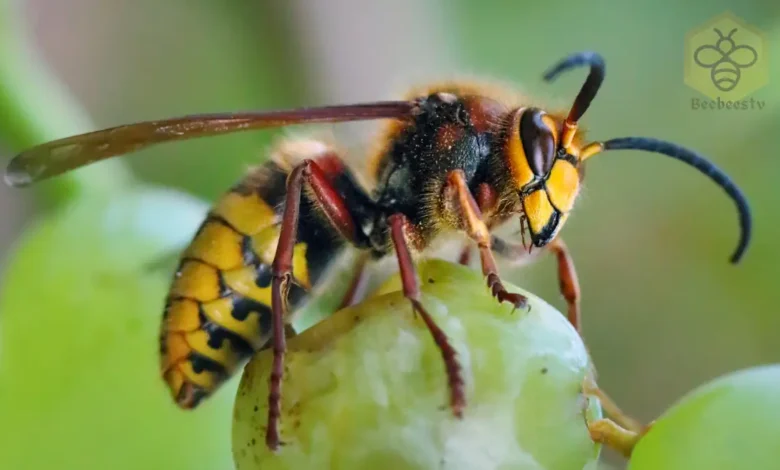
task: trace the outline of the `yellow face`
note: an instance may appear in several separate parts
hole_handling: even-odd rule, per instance
[[[580,189],[579,161],[577,156],[564,151],[559,144],[560,127],[554,118],[540,110],[531,108],[519,109],[514,118],[506,147],[509,167],[519,195],[533,245],[539,247],[544,246],[555,238],[569,215]]]

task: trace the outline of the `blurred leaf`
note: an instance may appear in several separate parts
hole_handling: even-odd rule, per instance
[[[48,141],[92,130],[92,125],[85,111],[54,76],[27,39],[26,23],[21,13],[21,2],[13,0],[4,0],[0,4],[0,140],[14,152]],[[36,186],[45,203],[52,204],[63,202],[79,193],[90,192],[104,192],[129,183],[132,179],[120,160],[111,160],[75,171]]]
[[[156,468],[169,470],[226,469],[230,467],[230,421],[235,385],[228,385],[194,412],[177,408],[159,373],[158,336],[164,299],[172,276],[169,270],[149,270],[150,264],[188,242],[205,213],[206,204],[178,192],[150,189],[136,189],[113,194],[107,198],[82,200],[40,220],[25,235],[8,263],[0,304],[2,315],[2,368],[0,372],[0,415],[4,416],[0,428],[0,468],[31,468],[127,469]]]
[[[159,374],[158,332],[162,315],[162,303],[171,279],[171,270],[150,268],[155,262],[185,247],[208,208],[204,202],[178,192],[138,186],[118,158],[57,177],[40,186],[45,202],[58,203],[56,209],[38,218],[20,239],[6,266],[0,301],[0,417],[0,468],[126,468],[205,469],[230,468],[229,425],[233,397],[230,386],[194,413],[177,409]],[[23,39],[25,33],[16,2],[3,2],[0,55],[0,136],[14,150],[91,129],[90,119]]]
[[[172,0],[168,2],[127,4],[123,9],[107,9],[99,18],[107,27],[79,37],[79,41],[105,41],[90,58],[100,62],[92,67],[101,87],[89,91],[95,101],[94,107],[102,122],[122,123],[188,114],[288,107],[304,104],[300,83],[306,80],[295,67],[295,55],[276,7],[270,4],[245,1],[222,3],[205,0]],[[123,157],[141,179],[157,184],[182,189],[212,201],[244,175],[247,168],[267,159],[267,147],[274,137],[289,131],[277,129],[201,139],[159,146]],[[176,34],[171,34],[171,24],[176,24]]]

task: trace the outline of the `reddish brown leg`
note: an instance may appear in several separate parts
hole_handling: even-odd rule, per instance
[[[466,245],[463,249],[459,258],[459,264],[463,265],[467,265],[470,263],[471,257],[471,246]]]
[[[450,390],[450,404],[454,414],[460,418],[466,403],[463,377],[461,373],[461,368],[456,356],[456,351],[449,342],[445,333],[438,326],[423,306],[420,300],[420,284],[418,275],[416,271],[408,245],[407,236],[414,229],[403,214],[394,214],[388,218],[391,231],[391,236],[397,255],[404,294],[411,302],[415,311],[420,315],[440,350],[444,361]]]
[[[482,215],[494,210],[498,203],[498,195],[493,187],[486,183],[481,183],[477,188],[475,198],[478,208]],[[463,265],[469,265],[471,258],[471,245],[466,245],[460,255],[459,263]]]
[[[581,325],[580,302],[581,297],[579,284],[573,260],[567,247],[561,238],[557,238],[548,244],[548,248],[556,255],[558,267],[559,285],[560,291],[567,303],[568,307],[568,319],[578,333],[581,333]]]
[[[366,293],[367,283],[369,276],[366,268],[367,262],[367,257],[363,256],[358,262],[356,268],[355,275],[351,282],[349,289],[345,294],[339,307],[341,309],[353,305],[363,299]]]
[[[292,266],[293,250],[297,237],[302,189],[305,184],[311,189],[311,194],[324,212],[330,222],[346,240],[355,240],[355,226],[345,202],[332,186],[321,168],[313,160],[305,160],[293,169],[288,179],[285,206],[277,249],[272,266],[272,336],[273,362],[270,377],[268,401],[269,405],[266,444],[270,449],[276,450],[280,444],[278,425],[281,414],[281,395],[283,372],[283,363],[286,347],[284,319],[287,305],[286,301],[289,285],[292,279]]]
[[[447,183],[444,189],[445,204],[449,205],[449,208],[459,215],[463,228],[472,240],[476,242],[479,247],[482,270],[487,279],[487,283],[494,297],[500,302],[510,302],[517,308],[525,308],[528,300],[525,296],[507,291],[500,279],[491,247],[491,237],[487,227],[482,219],[482,215],[477,203],[468,188],[464,174],[460,169],[449,174]]]
[[[577,331],[581,333],[581,324],[580,301],[581,297],[579,284],[573,260],[566,245],[561,239],[557,238],[548,244],[545,249],[549,250],[557,257],[559,284],[560,292],[568,304],[568,319]],[[493,236],[493,250],[502,257],[513,260],[521,260],[531,257],[522,245],[508,242]]]

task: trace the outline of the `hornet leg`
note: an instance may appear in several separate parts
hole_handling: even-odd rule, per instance
[[[466,266],[470,264],[471,256],[471,246],[469,245],[465,245],[462,250],[458,260],[459,264],[463,265],[467,265]]]
[[[369,271],[367,268],[367,256],[361,256],[361,257],[356,266],[356,271],[349,288],[342,299],[340,306],[338,308],[339,310],[353,305],[361,301],[365,297],[368,279],[369,277]]]
[[[272,267],[272,337],[273,361],[270,379],[268,422],[266,433],[266,445],[274,451],[281,445],[278,426],[281,414],[281,393],[283,373],[283,362],[286,349],[284,318],[287,306],[286,299],[292,277],[292,260],[299,222],[302,187],[307,186],[311,191],[310,195],[323,211],[332,226],[347,240],[352,241],[356,240],[356,228],[345,201],[333,187],[323,169],[313,160],[305,160],[292,170],[288,178],[285,205],[278,244]]]
[[[491,290],[494,297],[500,302],[510,302],[517,308],[525,308],[528,300],[525,296],[507,291],[500,279],[491,247],[491,237],[487,227],[482,218],[481,212],[467,185],[464,174],[461,170],[455,170],[449,174],[444,190],[445,204],[449,205],[450,209],[459,215],[464,230],[468,233],[469,237],[477,243],[480,253],[480,257],[483,273],[486,277],[488,286]]]
[[[581,296],[579,284],[573,260],[567,247],[561,238],[557,238],[550,243],[545,248],[553,253],[557,257],[559,285],[561,293],[568,305],[568,319],[577,331],[581,333],[581,323],[580,302]],[[508,242],[493,236],[493,251],[503,258],[515,261],[519,261],[534,255],[529,255],[527,250],[522,245]]]
[[[414,265],[408,244],[408,238],[414,229],[405,216],[399,213],[388,217],[392,239],[397,255],[404,294],[406,298],[410,300],[415,311],[420,315],[440,350],[444,361],[449,384],[450,396],[450,405],[456,417],[462,417],[462,411],[466,403],[464,385],[464,380],[461,373],[461,368],[456,356],[456,351],[449,342],[446,335],[435,322],[422,305],[420,297],[420,281]]]

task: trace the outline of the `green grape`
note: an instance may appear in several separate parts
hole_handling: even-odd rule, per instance
[[[82,199],[34,224],[21,239],[6,267],[0,306],[1,335],[0,392],[0,469],[112,469],[219,470],[231,468],[230,437],[231,413],[237,379],[193,412],[177,409],[159,373],[158,336],[164,300],[174,267],[174,257],[190,239],[207,208],[201,202],[177,192],[148,189],[120,191],[105,199]],[[168,258],[165,268],[155,265]]]
[[[265,446],[268,379],[271,356],[270,349],[256,355],[244,371],[234,409],[233,452],[238,470],[325,468],[354,469],[544,469],[549,470],[595,468],[601,446],[590,440],[585,421],[602,417],[598,400],[581,395],[581,383],[592,367],[584,344],[563,315],[544,301],[510,285],[508,289],[529,295],[532,311],[514,310],[510,304],[500,304],[491,297],[480,273],[469,268],[435,260],[420,262],[418,269],[424,293],[423,302],[458,351],[467,385],[467,404],[462,421],[454,418],[448,406],[448,388],[441,356],[419,316],[413,315],[409,302],[402,297],[398,275],[392,278],[371,298],[358,305],[340,311],[288,341],[282,405],[281,438],[286,443],[274,456]]]
[[[659,418],[647,433],[638,442],[633,452],[629,466],[629,470],[731,470],[736,469],[763,470],[777,469],[780,465],[780,447],[777,440],[780,435],[780,365],[767,365],[735,372],[716,379],[692,391]]]

